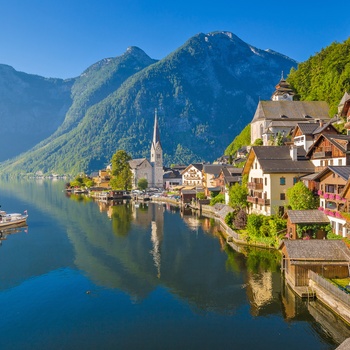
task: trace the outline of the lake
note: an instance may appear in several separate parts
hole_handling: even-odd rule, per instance
[[[79,196],[67,196],[64,190],[64,182],[51,180],[0,180],[0,208],[9,212],[29,211],[28,226],[11,233],[3,232],[0,248],[1,277],[0,282],[0,349],[252,349],[335,349],[339,343],[350,336],[350,329],[318,302],[301,300],[286,287],[280,273],[279,254],[253,248],[236,251],[226,245],[214,220],[198,216],[161,203],[150,203],[136,208],[132,202],[110,205]]]

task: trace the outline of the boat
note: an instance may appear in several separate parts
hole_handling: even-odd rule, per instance
[[[16,213],[8,213],[4,211],[0,210],[0,228],[18,226],[24,223],[26,223],[26,221],[28,217],[27,211],[24,211],[24,214]]]

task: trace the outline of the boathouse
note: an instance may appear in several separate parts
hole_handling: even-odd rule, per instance
[[[282,255],[282,271],[284,271],[287,282],[293,287],[309,286],[308,270],[311,270],[316,273],[325,278],[345,278],[349,277],[350,252],[344,242],[340,240],[315,240],[285,240],[281,243],[280,248]]]

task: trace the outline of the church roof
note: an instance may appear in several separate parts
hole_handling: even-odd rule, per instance
[[[139,167],[142,163],[146,161],[147,162],[149,163],[147,159],[145,158],[140,158],[138,159],[133,159],[129,161],[129,164],[131,169],[135,169]]]
[[[329,120],[329,107],[327,103],[323,101],[260,101],[254,116],[252,122],[255,122],[259,120],[276,120],[291,121],[294,123],[297,121],[301,122],[306,120],[315,119]]]

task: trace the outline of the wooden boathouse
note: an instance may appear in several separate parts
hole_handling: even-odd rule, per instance
[[[312,240],[283,240],[280,246],[282,254],[282,270],[289,285],[297,292],[297,287],[305,287],[309,285],[308,271],[310,270],[323,277],[328,279],[337,278],[345,278],[349,277],[350,255],[350,251],[342,240],[320,240],[314,239]]]

